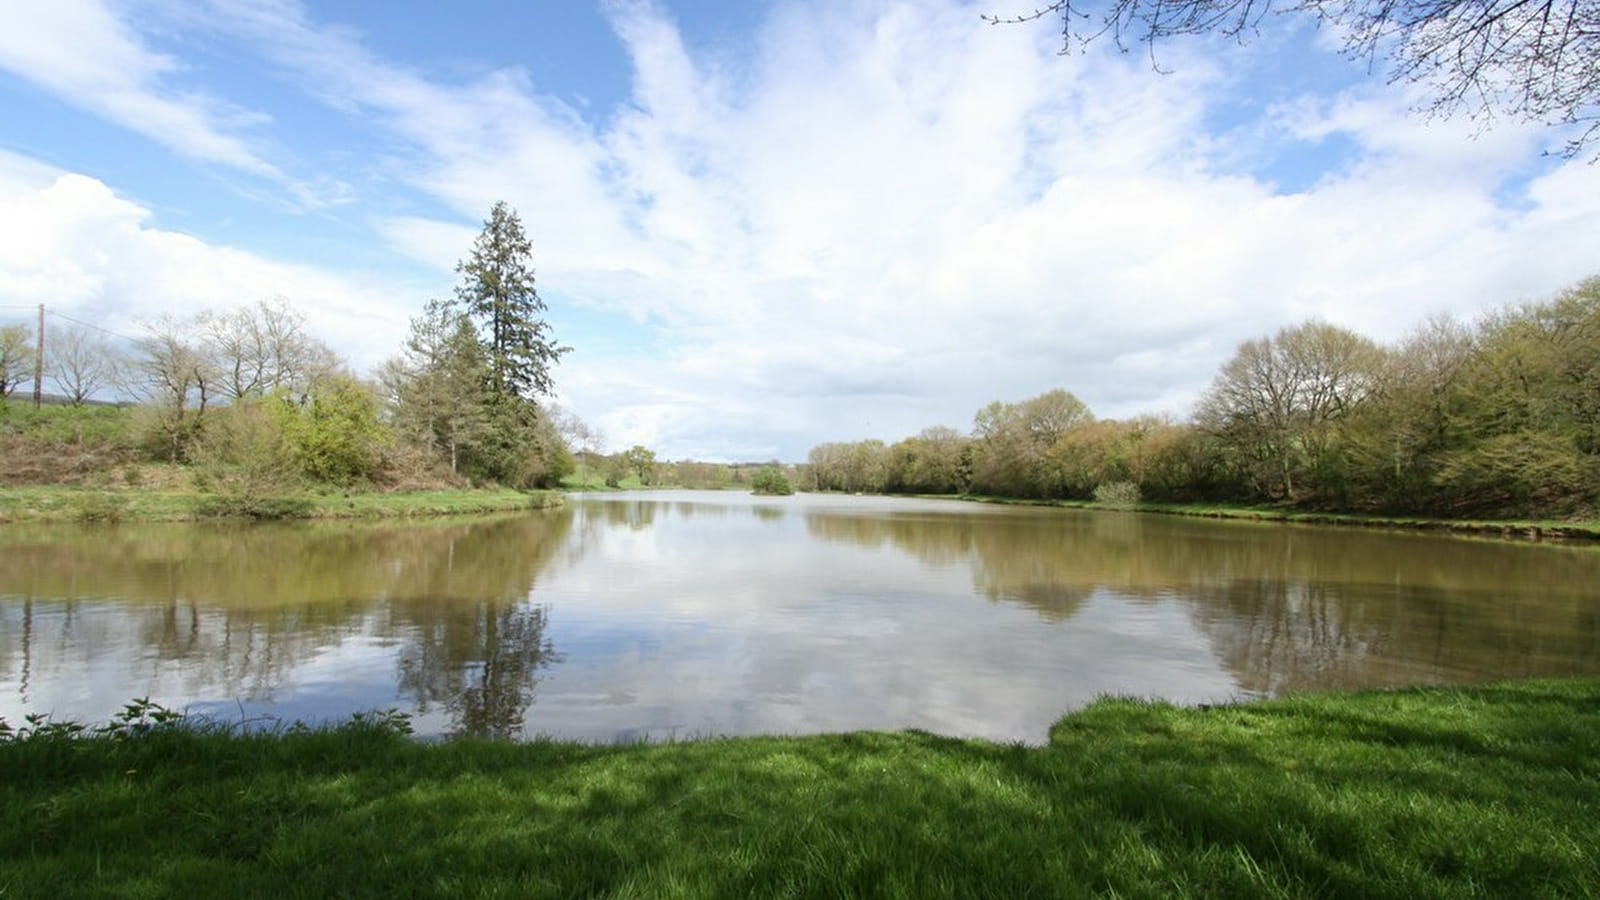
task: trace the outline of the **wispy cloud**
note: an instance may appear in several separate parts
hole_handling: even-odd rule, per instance
[[[1462,313],[1550,292],[1589,273],[1600,222],[1600,168],[1539,157],[1543,132],[1513,125],[1474,139],[1470,123],[1430,123],[1408,116],[1404,90],[1363,81],[1329,94],[1253,93],[1281,65],[1269,54],[1173,43],[1162,56],[1170,76],[1107,49],[1059,59],[1050,29],[984,27],[970,4],[953,1],[777,3],[760,31],[738,46],[693,44],[659,3],[613,2],[606,10],[634,68],[632,98],[615,109],[574,110],[514,65],[448,78],[381,57],[353,30],[318,20],[295,0],[201,6],[203,26],[239,37],[310,97],[386,136],[387,171],[456,215],[382,217],[373,227],[395,250],[439,267],[442,287],[489,204],[503,198],[519,209],[534,241],[541,281],[552,300],[646,324],[659,338],[648,351],[577,349],[558,373],[563,402],[601,425],[617,446],[645,441],[669,455],[798,456],[814,441],[859,436],[899,437],[931,424],[965,425],[980,404],[1067,386],[1105,415],[1185,410],[1238,341],[1313,315],[1391,339],[1435,309]],[[1256,164],[1331,139],[1345,147],[1335,165],[1284,188]],[[160,61],[144,63],[148,84],[166,77]]]
[[[152,49],[143,37],[100,0],[54,0],[48,3],[9,4],[4,27],[0,29],[0,67],[71,104],[135,132],[186,157],[269,181],[289,192],[295,202],[310,206],[322,205],[337,188],[325,181],[320,187],[293,178],[258,152],[250,136],[271,123],[268,115],[233,104],[193,85],[186,66],[176,57]]]

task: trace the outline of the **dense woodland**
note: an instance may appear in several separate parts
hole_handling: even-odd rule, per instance
[[[1329,509],[1455,516],[1592,514],[1600,502],[1600,277],[1593,277],[1548,301],[1506,308],[1469,325],[1447,317],[1433,317],[1392,347],[1324,322],[1312,321],[1242,344],[1213,380],[1188,422],[1153,416],[1121,420],[1099,419],[1071,392],[1057,389],[1020,402],[990,404],[977,412],[971,432],[936,426],[890,445],[878,440],[823,444],[811,449],[803,484],[812,489],[876,492],[965,493],[1031,498],[1269,503]]]

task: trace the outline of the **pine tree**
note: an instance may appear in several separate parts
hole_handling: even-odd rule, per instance
[[[531,261],[531,244],[516,213],[502,201],[495,204],[467,259],[457,263],[463,281],[456,289],[456,297],[464,311],[478,323],[494,377],[493,386],[496,392],[527,399],[551,394],[553,386],[550,370],[570,348],[555,344],[549,324],[540,317],[548,308],[537,293]]]
[[[454,472],[470,471],[492,436],[488,366],[471,322],[462,314],[437,301],[430,301],[421,316],[413,319],[403,355],[386,366],[383,378],[393,398],[395,426],[408,439],[436,449]]]

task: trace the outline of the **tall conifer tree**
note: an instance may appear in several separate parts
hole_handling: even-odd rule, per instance
[[[467,258],[458,263],[457,271],[463,277],[455,295],[464,310],[478,324],[494,377],[493,388],[499,393],[527,399],[551,394],[553,385],[550,369],[570,348],[558,345],[542,315],[548,309],[537,293],[531,259],[531,244],[516,213],[503,201],[495,203]]]

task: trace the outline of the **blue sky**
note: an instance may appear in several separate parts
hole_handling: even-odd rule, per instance
[[[931,424],[967,428],[978,406],[1067,387],[1105,417],[1150,412],[1183,416],[1239,341],[1315,316],[1393,341],[1434,311],[1470,317],[1508,302],[1542,298],[1600,269],[1600,167],[1547,155],[1563,135],[1532,123],[1431,120],[1408,113],[1419,96],[1338,57],[1332,36],[1290,16],[1273,18],[1249,46],[1201,38],[1160,47],[1164,75],[1107,45],[1062,58],[1053,24],[994,28],[978,21],[1003,1],[609,2],[314,3],[291,0],[13,0],[0,35],[0,307],[46,306],[130,335],[149,317],[285,297],[360,372],[396,353],[410,316],[454,285],[453,268],[494,200],[505,199],[522,214],[557,337],[576,348],[556,372],[560,403],[601,429],[613,449],[644,442],[668,458],[799,459],[820,440],[903,437]]]

